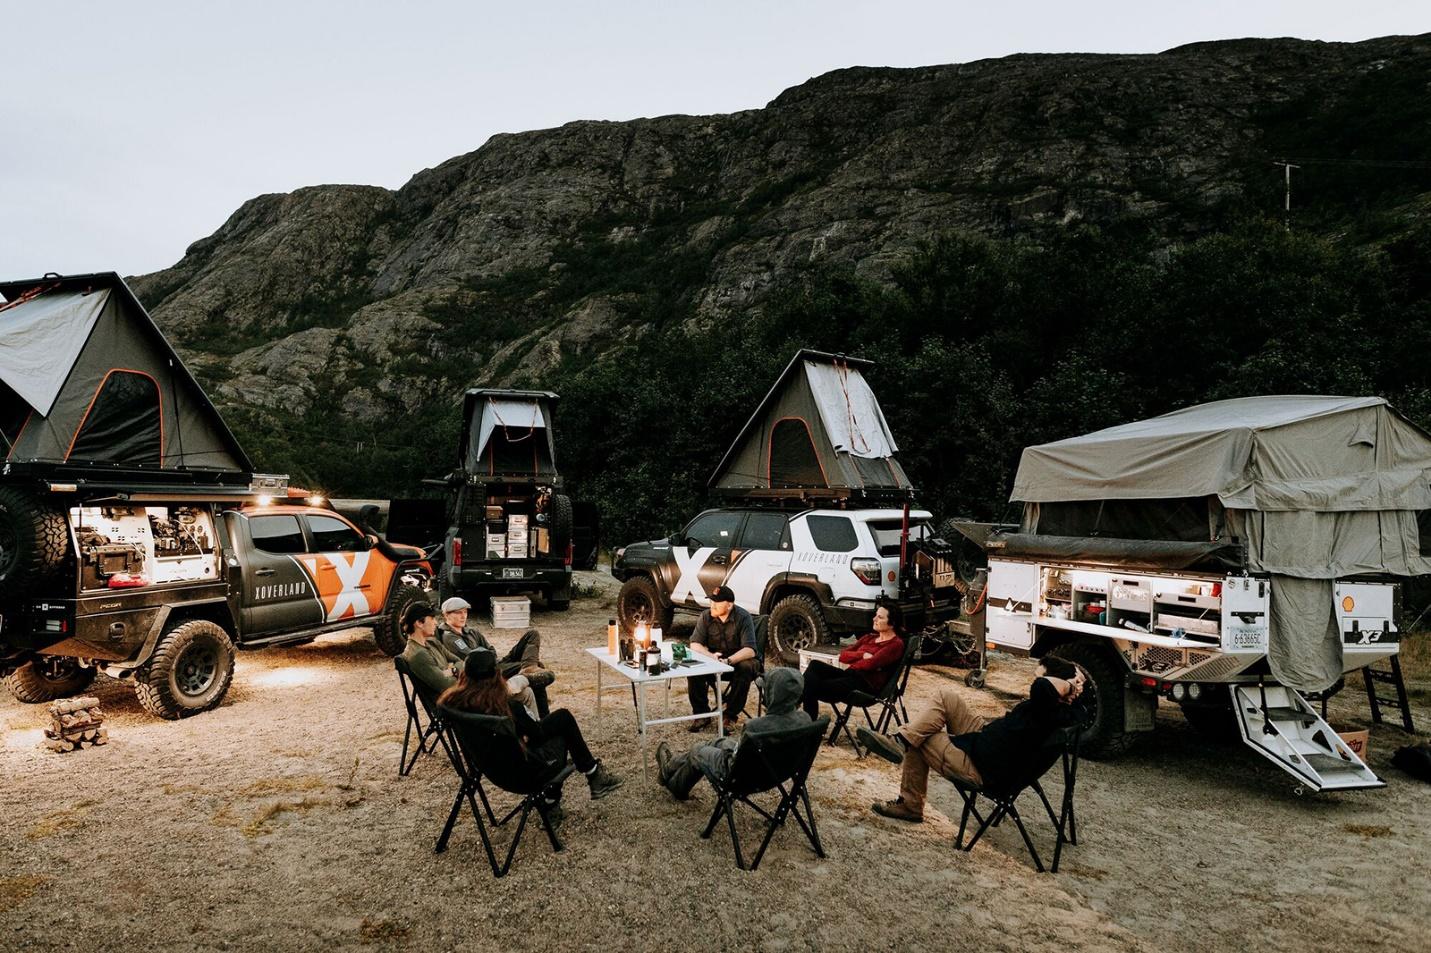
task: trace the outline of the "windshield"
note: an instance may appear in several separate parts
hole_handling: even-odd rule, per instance
[[[866,523],[874,538],[875,544],[881,556],[899,556],[902,521],[898,519],[892,520],[871,520]],[[931,526],[926,520],[910,519],[910,540],[914,541],[932,537],[933,533]]]

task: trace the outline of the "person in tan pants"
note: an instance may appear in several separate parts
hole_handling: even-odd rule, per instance
[[[1049,657],[1041,661],[1028,698],[1002,717],[990,721],[973,712],[958,690],[952,687],[941,690],[931,705],[898,730],[894,739],[862,727],[857,734],[866,747],[902,768],[899,796],[895,800],[874,804],[873,811],[886,817],[913,822],[922,822],[930,769],[946,777],[962,779],[982,787],[1008,785],[1018,778],[1039,755],[1039,750],[1053,732],[1079,719],[1071,705],[1081,694],[1085,676],[1079,668],[1061,658]]]

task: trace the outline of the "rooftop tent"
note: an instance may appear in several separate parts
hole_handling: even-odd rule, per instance
[[[879,405],[863,373],[873,362],[801,349],[790,362],[740,432],[710,480],[711,489],[724,495],[744,496],[801,494],[839,497],[866,494],[907,494],[913,489],[894,455],[898,450]]]
[[[1025,503],[1024,530],[1059,537],[1102,535],[1187,542],[1238,539],[1243,543],[1245,568],[1274,575],[1274,619],[1271,658],[1274,674],[1290,687],[1321,690],[1340,677],[1340,633],[1331,631],[1331,580],[1356,575],[1418,575],[1431,573],[1431,436],[1398,414],[1384,399],[1372,397],[1268,396],[1215,402],[1024,450],[1011,499]]]
[[[102,464],[126,467],[249,473],[252,465],[208,399],[128,287],[115,273],[0,283],[0,366],[0,431],[7,462]]]
[[[474,389],[466,392],[464,403],[464,430],[459,450],[462,466],[468,473],[489,476],[556,480],[557,476],[551,411],[557,395],[550,392]]]

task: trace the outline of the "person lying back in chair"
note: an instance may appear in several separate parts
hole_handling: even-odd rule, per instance
[[[539,720],[532,718],[517,696],[512,694],[494,653],[485,649],[477,649],[468,654],[457,682],[439,697],[439,704],[461,711],[511,718],[521,743],[547,761],[564,764],[568,755],[578,771],[586,776],[592,800],[600,799],[620,787],[625,782],[608,770],[591,752],[573,715],[567,709],[560,709]]]
[[[723,778],[727,776],[737,750],[744,738],[757,737],[811,724],[811,718],[798,708],[803,688],[803,679],[796,670],[782,667],[771,670],[765,677],[762,693],[766,714],[747,723],[741,739],[728,736],[701,744],[678,756],[673,756],[667,743],[663,741],[657,747],[658,780],[677,800],[687,800],[692,789],[707,772]]]
[[[1083,690],[1085,675],[1075,665],[1061,658],[1047,656],[1041,659],[1027,699],[998,719],[989,721],[973,712],[955,688],[944,688],[934,703],[898,730],[893,738],[862,727],[856,732],[862,744],[903,769],[898,798],[874,804],[871,809],[882,816],[916,823],[922,821],[930,768],[947,777],[959,778],[983,787],[998,789],[1014,784],[1028,773],[1041,754],[1041,749],[1056,730],[1078,723],[1082,717],[1081,706],[1073,705]]]
[[[467,624],[471,604],[460,597],[455,596],[444,600],[441,607],[443,618],[438,627],[438,637],[449,652],[461,659],[475,649],[486,649],[496,654],[496,649],[477,627]],[[534,628],[529,628],[507,653],[499,657],[498,665],[504,677],[510,680],[519,674],[533,687],[545,687],[555,681],[555,675],[540,659],[540,632]]]

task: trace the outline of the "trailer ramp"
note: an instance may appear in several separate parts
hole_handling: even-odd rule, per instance
[[[1229,685],[1241,735],[1246,744],[1314,791],[1351,790],[1381,787],[1385,785],[1345,743],[1299,692],[1279,685]]]

